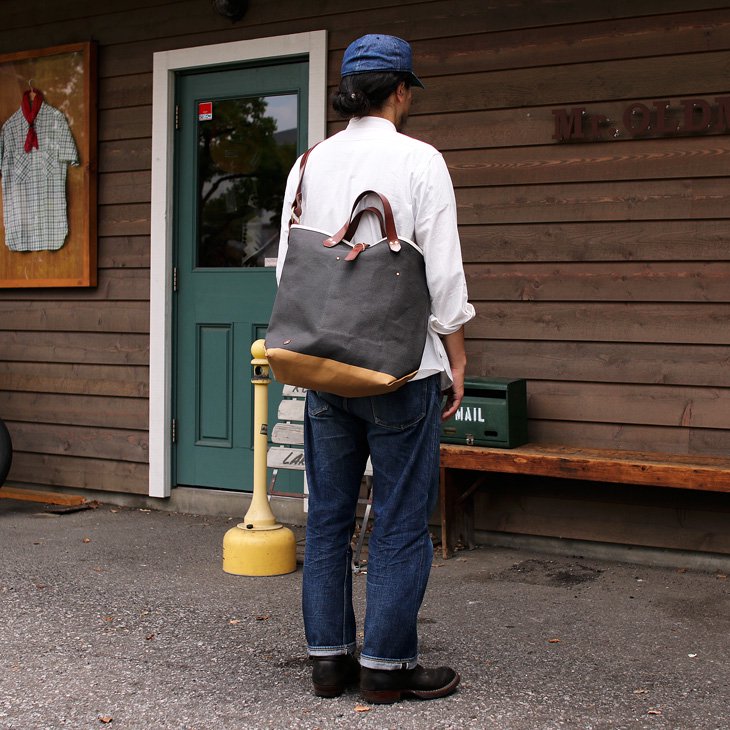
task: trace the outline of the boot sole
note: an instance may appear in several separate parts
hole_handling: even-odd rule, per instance
[[[365,700],[373,704],[391,704],[400,700],[405,696],[415,697],[419,699],[437,699],[451,694],[456,688],[460,681],[460,675],[457,673],[450,683],[443,687],[433,690],[396,689],[392,690],[367,690],[361,688],[360,693]]]
[[[314,694],[317,696],[327,698],[333,698],[342,695],[345,689],[345,686],[329,686],[313,684]]]

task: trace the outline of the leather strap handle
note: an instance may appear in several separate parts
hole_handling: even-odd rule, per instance
[[[291,214],[289,223],[289,227],[295,223],[300,223],[302,212],[302,199],[303,201],[302,191],[303,177],[307,161],[311,152],[320,143],[316,143],[303,154],[300,161],[299,178],[295,196],[291,206]]]
[[[356,208],[364,198],[369,195],[374,195],[378,197],[383,208],[384,228],[384,233],[387,238],[391,251],[395,253],[401,251],[401,246],[397,234],[391,205],[385,196],[373,190],[366,190],[359,194],[354,203],[348,220],[342,228],[334,235],[324,241],[324,245],[329,247],[335,245],[345,238],[350,231],[354,220],[359,221],[355,213]],[[349,235],[354,235],[355,227]],[[373,208],[365,208],[363,212]]]
[[[352,219],[347,221],[337,233],[323,241],[324,247],[332,247],[344,240],[351,241],[355,234],[362,218],[364,214],[371,213],[376,216],[380,224],[381,236],[386,237],[385,221],[383,215],[379,209],[375,207],[366,207],[359,211]]]

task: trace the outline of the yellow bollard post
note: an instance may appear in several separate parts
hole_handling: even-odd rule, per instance
[[[296,568],[296,542],[294,533],[277,522],[270,506],[266,491],[266,459],[268,443],[268,401],[269,367],[265,354],[264,340],[258,340],[251,346],[254,393],[254,467],[252,500],[243,522],[232,528],[225,534],[223,542],[223,571],[231,574],[251,576],[273,576],[294,572]]]

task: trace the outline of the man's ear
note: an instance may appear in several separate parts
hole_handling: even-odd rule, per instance
[[[402,100],[407,96],[408,89],[406,85],[405,81],[401,81],[398,85],[396,89],[396,93],[399,99]]]

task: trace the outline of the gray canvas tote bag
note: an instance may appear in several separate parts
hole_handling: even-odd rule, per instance
[[[266,338],[266,353],[275,378],[287,384],[349,397],[377,395],[394,391],[411,379],[418,371],[426,340],[430,305],[423,254],[414,242],[398,237],[390,204],[386,197],[374,191],[363,191],[355,201],[349,219],[335,235],[293,223],[290,227],[288,248]],[[364,215],[374,215],[378,219],[382,236],[379,240],[354,242],[359,223]],[[293,208],[293,219],[298,222],[301,212],[301,198],[299,194]],[[357,208],[371,197],[383,208],[371,206]]]

